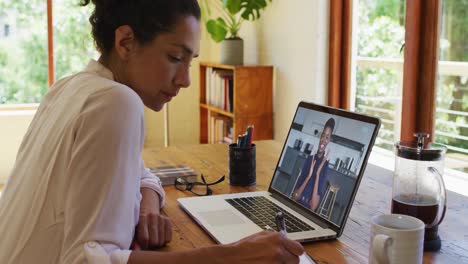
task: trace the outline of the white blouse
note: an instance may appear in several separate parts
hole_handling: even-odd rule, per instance
[[[45,263],[128,263],[129,249],[138,220],[141,197],[140,187],[150,187],[161,196],[161,207],[164,203],[164,193],[160,181],[145,168],[141,156],[144,137],[144,110],[142,101],[132,89],[115,81],[112,72],[96,61],[91,61],[84,71],[57,82],[44,98],[24,138],[17,156],[16,162],[0,200],[0,264]]]

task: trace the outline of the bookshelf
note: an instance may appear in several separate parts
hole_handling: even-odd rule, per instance
[[[227,65],[204,62],[200,62],[200,143],[225,143],[236,142],[238,134],[244,134],[247,126],[251,124],[255,126],[254,136],[254,140],[273,139],[273,66],[239,65]]]

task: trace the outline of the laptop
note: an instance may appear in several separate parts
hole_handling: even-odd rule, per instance
[[[380,126],[380,120],[377,118],[302,101],[298,105],[284,145],[271,180],[268,191],[249,192],[177,199],[180,205],[217,243],[225,244],[233,242],[263,230],[276,230],[275,216],[280,210],[285,216],[288,239],[304,242],[338,238],[342,233],[366,166],[368,158]]]

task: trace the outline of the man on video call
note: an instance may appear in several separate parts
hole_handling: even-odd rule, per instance
[[[328,159],[329,151],[325,154],[325,150],[330,141],[335,125],[335,121],[333,118],[329,118],[325,124],[321,134],[317,153],[311,156],[305,161],[299,177],[292,193],[292,198],[304,206],[309,208],[314,211],[316,210],[319,205],[321,197],[323,194],[326,187],[326,180],[328,169]]]

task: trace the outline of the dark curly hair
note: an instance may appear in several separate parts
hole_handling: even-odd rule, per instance
[[[115,37],[115,30],[122,25],[127,25],[131,27],[134,32],[136,39],[143,44],[150,42],[161,32],[169,32],[180,16],[193,16],[200,21],[200,8],[197,0],[82,0],[80,4],[84,7],[91,2],[96,6],[89,20],[92,26],[92,33],[97,49],[102,53],[107,53],[111,51],[114,45]]]
[[[335,126],[335,120],[333,118],[329,118],[326,122],[324,126],[324,131],[325,129],[325,128],[329,127],[331,130],[331,132],[332,134]]]

